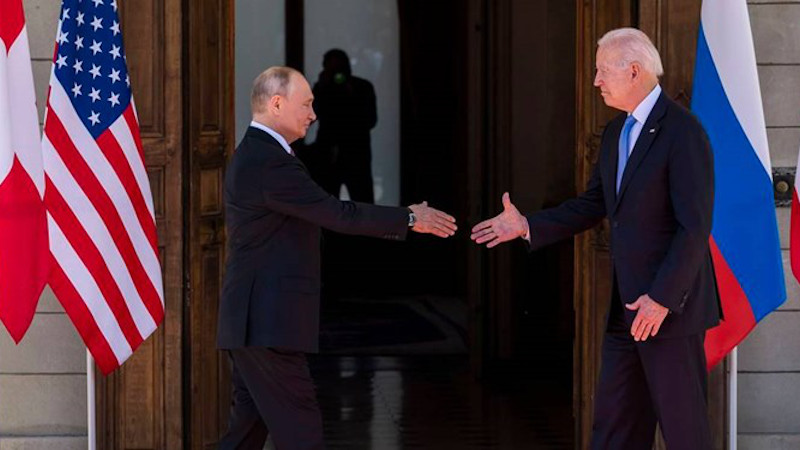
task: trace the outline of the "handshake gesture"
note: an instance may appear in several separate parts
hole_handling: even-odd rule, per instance
[[[471,239],[478,244],[487,243],[487,248],[492,248],[501,243],[527,236],[529,232],[528,221],[511,202],[509,194],[505,192],[502,198],[504,208],[503,212],[493,218],[484,221],[476,225],[472,230]],[[427,202],[408,206],[416,218],[412,230],[419,233],[433,234],[439,237],[446,238],[454,235],[457,230],[454,218],[448,214],[428,206]]]

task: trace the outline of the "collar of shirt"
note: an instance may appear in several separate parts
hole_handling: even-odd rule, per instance
[[[293,153],[291,148],[287,142],[284,137],[274,130],[265,125],[255,121],[251,121],[250,126],[261,130],[267,133],[273,137],[283,147],[285,151],[291,155]]]
[[[630,138],[628,144],[628,152],[631,152],[643,128],[645,123],[656,103],[662,91],[661,87],[658,83],[653,89],[640,103],[631,114],[636,120],[630,132]]]
[[[653,89],[640,103],[635,109],[632,114],[634,116],[638,123],[644,124],[655,105],[662,91],[661,87],[658,83]]]

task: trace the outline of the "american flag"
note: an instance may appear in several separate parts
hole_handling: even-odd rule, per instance
[[[107,0],[65,0],[62,4],[45,118],[42,146],[46,184],[45,197],[52,264],[49,283],[102,371],[108,373],[119,367],[157,327],[164,317],[164,301],[152,197],[146,172],[138,122],[132,97],[116,2]]]

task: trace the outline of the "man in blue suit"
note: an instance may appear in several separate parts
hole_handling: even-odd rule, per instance
[[[456,233],[455,219],[428,206],[426,202],[407,207],[389,207],[337,200],[313,182],[302,162],[296,158],[289,144],[305,135],[309,126],[316,118],[312,105],[314,97],[307,81],[298,71],[284,67],[271,67],[256,78],[251,95],[252,122],[228,166],[224,186],[228,252],[218,319],[218,347],[228,351],[232,362],[233,402],[228,432],[221,440],[219,449],[262,449],[269,433],[278,450],[318,450],[324,448],[321,417],[305,355],[318,349],[320,273],[320,227],[339,232],[396,240],[403,240],[409,230],[446,238]]]
[[[611,238],[612,298],[602,350],[602,366],[595,401],[592,449],[651,450],[654,438],[656,423],[660,424],[668,449],[704,450],[712,448],[706,401],[707,375],[703,342],[705,331],[719,323],[720,311],[708,241],[711,232],[714,191],[713,157],[705,131],[695,117],[663,93],[657,79],[663,72],[659,54],[647,36],[639,30],[629,28],[610,31],[598,41],[595,84],[607,105],[624,112],[607,124],[602,137],[600,156],[584,193],[554,208],[523,216],[504,193],[504,212],[473,227],[471,239],[490,248],[516,238],[527,240],[532,251],[596,226],[604,217],[609,220]]]

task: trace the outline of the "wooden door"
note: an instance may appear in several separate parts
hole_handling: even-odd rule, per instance
[[[578,81],[577,86],[576,187],[580,192],[584,189],[598,156],[600,140],[604,126],[618,112],[605,106],[593,83],[596,42],[606,32],[617,27],[632,26],[640,28],[653,40],[661,55],[665,73],[660,82],[667,94],[687,107],[690,103],[696,44],[700,13],[701,0],[577,0],[577,59]],[[605,220],[602,226],[577,237],[575,249],[575,299],[576,321],[575,383],[574,388],[578,448],[588,448],[591,431],[594,393],[600,365],[600,348],[604,328],[604,318],[610,299],[610,262],[608,252],[608,229]],[[709,405],[716,448],[725,449],[726,423],[726,388],[722,363],[710,374]],[[663,448],[663,443],[659,442],[656,447]]]
[[[184,79],[187,84],[185,92],[187,140],[186,152],[187,200],[185,205],[187,250],[186,255],[186,319],[188,323],[185,338],[188,344],[184,374],[187,386],[185,415],[188,427],[186,449],[215,449],[219,438],[227,426],[230,398],[230,379],[227,357],[216,348],[216,337],[218,305],[223,270],[225,233],[224,229],[222,187],[226,157],[232,151],[234,120],[233,97],[234,93],[233,46],[234,3],[227,0],[186,2],[187,38],[185,42],[186,53]]]
[[[182,42],[181,20],[182,16],[182,0],[136,0],[119,2],[119,7],[132,88],[138,113],[148,175],[153,195],[164,284],[165,302],[165,320],[157,330],[118,371],[107,377],[97,376],[97,427],[98,449],[178,449],[182,447],[182,376],[183,280],[184,262],[182,178],[183,118],[181,66]]]

